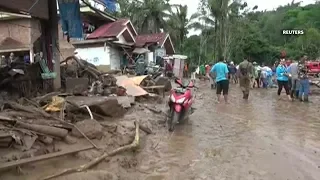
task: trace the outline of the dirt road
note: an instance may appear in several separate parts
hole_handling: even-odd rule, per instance
[[[244,103],[238,87],[231,86],[230,105],[220,104],[214,104],[215,93],[202,85],[198,95],[196,106],[197,110],[190,118],[189,124],[178,127],[173,135],[164,134],[163,140],[154,151],[151,147],[146,147],[146,150],[139,155],[144,158],[140,165],[140,170],[149,173],[153,172],[153,175],[146,175],[148,180],[164,179],[169,180],[199,179],[206,180],[243,180],[257,179],[276,180],[315,180],[320,179],[320,134],[319,105],[317,97],[313,97],[313,103],[289,102],[285,100],[279,100],[274,96],[275,90],[254,90],[248,103]]]
[[[155,135],[144,136],[141,148],[136,154],[124,153],[98,165],[95,169],[116,174],[115,178],[106,177],[106,175],[99,175],[99,178],[92,178],[90,172],[86,174],[88,179],[131,180],[252,180],[256,179],[269,180],[320,180],[320,122],[319,101],[317,97],[312,97],[313,103],[290,102],[286,100],[277,100],[274,90],[253,90],[249,102],[244,102],[241,98],[241,93],[238,87],[231,85],[230,98],[230,104],[226,105],[224,103],[214,104],[215,94],[207,85],[202,84],[197,94],[197,100],[195,105],[197,109],[186,125],[178,125],[174,133],[169,133],[163,125],[156,125],[159,129]],[[27,176],[4,176],[0,179],[34,179],[44,172],[51,173],[65,167],[71,167],[88,161],[86,160],[76,160],[73,156],[68,159],[57,159],[50,162],[42,162],[36,165],[23,168]],[[135,114],[136,118],[146,118],[153,113],[144,111],[141,115]],[[161,117],[154,117],[153,122],[160,122]],[[163,109],[166,105],[160,105]],[[134,118],[131,114],[128,118]],[[85,179],[83,174],[80,178]]]

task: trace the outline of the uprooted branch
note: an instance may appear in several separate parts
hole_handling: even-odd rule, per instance
[[[139,145],[139,123],[137,120],[135,123],[135,137],[134,141],[130,144],[119,148],[109,153],[105,153],[88,163],[75,168],[69,168],[50,176],[48,176],[42,179],[43,180],[47,180],[59,177],[65,175],[77,172],[82,172],[87,170],[91,168],[99,163],[108,157],[113,156],[117,154],[128,150],[137,148]]]

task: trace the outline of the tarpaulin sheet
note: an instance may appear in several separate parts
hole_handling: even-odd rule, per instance
[[[60,15],[60,19],[62,27],[63,32],[68,34],[70,38],[83,38],[83,31],[81,18],[80,13],[80,7],[79,0],[58,0],[59,9]]]
[[[124,87],[127,91],[126,90],[127,95],[130,95],[134,97],[146,95],[149,93],[144,90],[144,89],[134,83],[134,81],[126,76],[118,76],[116,77],[117,81],[117,85],[120,86]]]
[[[114,0],[102,0],[106,6],[107,10],[110,12],[116,12],[117,8],[116,5],[116,1]]]
[[[147,77],[149,76],[147,75],[143,75],[145,76],[138,76],[130,77],[130,78],[134,83],[136,85],[140,86],[142,81]]]

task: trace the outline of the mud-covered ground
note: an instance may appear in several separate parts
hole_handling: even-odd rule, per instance
[[[311,103],[289,102],[283,94],[283,100],[278,100],[273,89],[268,90],[256,89],[252,91],[249,102],[243,102],[239,87],[232,85],[230,91],[230,104],[215,104],[215,93],[204,82],[200,82],[195,105],[197,109],[186,124],[178,126],[174,133],[169,133],[163,123],[164,117],[142,108],[136,108],[124,118],[128,121],[136,118],[148,120],[156,135],[142,135],[141,148],[135,152],[127,152],[116,156],[101,163],[91,171],[67,176],[60,179],[79,179],[102,180],[106,179],[141,180],[243,180],[265,179],[270,180],[320,180],[320,126],[319,97],[311,96]],[[88,151],[72,156],[55,159],[21,167],[24,172],[23,175],[13,175],[15,170],[8,173],[1,173],[0,180],[15,180],[36,179],[67,167],[79,166],[101,153],[94,151]],[[161,104],[156,108],[165,109],[165,104]],[[123,123],[123,126],[134,126],[129,123]],[[129,134],[124,132],[124,136]]]

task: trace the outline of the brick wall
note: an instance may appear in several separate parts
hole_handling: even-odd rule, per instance
[[[15,12],[23,11],[25,12],[29,12],[32,16],[41,18],[48,19],[49,18],[48,11],[48,0],[0,0],[0,7],[5,9],[7,8],[12,10]]]
[[[33,19],[21,18],[23,19],[4,20],[0,20],[0,42],[4,40],[5,38],[9,37],[15,40],[20,42],[27,47],[29,47],[31,43],[35,42],[41,35],[41,26],[39,20]]]
[[[28,47],[29,47],[31,43],[35,42],[41,35],[41,28],[39,20],[23,18],[22,19],[4,20],[0,20],[0,42],[4,40],[7,37],[11,37],[11,38],[20,42]],[[61,61],[70,56],[74,55],[75,48],[74,47],[71,43],[68,43],[66,37],[63,37],[63,33],[60,24],[59,25],[59,43],[61,55],[60,53],[60,59]]]
[[[59,38],[60,54],[61,52],[60,57],[60,61],[62,61],[66,58],[70,56],[73,56],[74,54],[75,49],[73,45],[72,44],[67,42],[67,38],[63,36],[63,34],[62,29],[60,23],[58,27],[59,34]]]
[[[4,40],[7,37],[9,37],[13,39],[18,41],[27,46],[29,46],[31,41],[31,28],[30,20],[28,19],[16,19],[14,20],[4,20],[0,21],[0,42]]]

